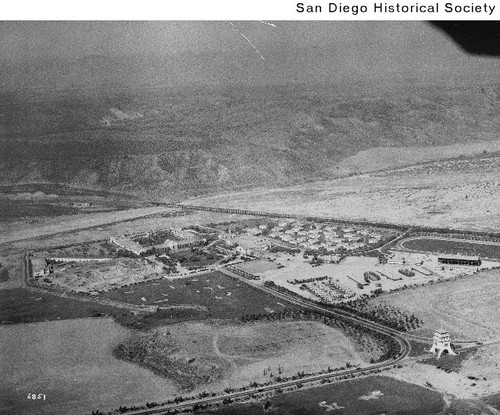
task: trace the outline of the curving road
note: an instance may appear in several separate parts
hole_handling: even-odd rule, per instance
[[[419,253],[425,253],[435,255],[439,255],[437,251],[427,251],[423,249],[418,249],[408,248],[405,244],[412,241],[419,240],[434,240],[446,242],[456,242],[465,244],[476,245],[500,246],[500,242],[479,240],[471,239],[473,240],[465,239],[444,237],[431,235],[432,236],[410,236],[403,238],[399,239],[397,243],[392,249],[400,250]],[[494,261],[498,261],[498,258],[482,256],[480,257],[483,259]],[[441,253],[440,255],[447,255],[446,253]]]
[[[410,351],[411,347],[407,340],[403,337],[399,331],[392,329],[380,324],[367,319],[362,318],[352,313],[341,310],[334,310],[330,308],[313,303],[313,302],[271,289],[247,279],[225,268],[219,269],[219,271],[231,277],[239,279],[240,281],[259,289],[269,294],[296,305],[303,308],[319,311],[330,316],[337,318],[341,318],[348,321],[360,324],[375,331],[386,335],[394,339],[399,343],[402,355],[406,351],[406,356]]]
[[[134,415],[143,414],[157,414],[166,412],[175,409],[180,410],[190,408],[194,405],[208,405],[221,402],[226,399],[233,399],[249,397],[256,393],[270,392],[275,390],[307,383],[317,382],[323,380],[328,380],[339,381],[351,375],[356,376],[367,375],[378,373],[382,370],[392,368],[396,366],[408,356],[411,350],[410,344],[399,332],[372,321],[361,318],[353,314],[339,310],[333,310],[297,297],[268,288],[242,277],[226,268],[221,268],[220,272],[232,277],[274,296],[280,299],[304,308],[319,311],[332,317],[339,318],[359,324],[376,332],[381,333],[395,340],[398,344],[400,348],[398,355],[393,359],[378,363],[373,364],[363,368],[350,369],[329,373],[323,373],[315,375],[306,376],[300,379],[287,381],[265,386],[261,386],[241,391],[229,393],[212,397],[191,400],[176,404],[168,404],[153,408],[125,412],[128,414]]]

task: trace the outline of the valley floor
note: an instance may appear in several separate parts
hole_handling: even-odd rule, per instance
[[[499,177],[500,169],[497,158],[446,161],[376,173],[368,173],[346,178],[316,182],[276,189],[261,189],[218,196],[193,199],[186,203],[197,205],[250,210],[337,218],[347,220],[363,220],[405,225],[413,225],[496,232],[500,226],[498,207],[500,203],[500,184]]]

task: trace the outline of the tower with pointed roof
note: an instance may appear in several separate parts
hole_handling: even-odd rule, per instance
[[[445,350],[449,355],[457,355],[452,349],[450,344],[451,342],[449,332],[441,328],[435,331],[433,339],[433,344],[429,351],[435,355],[437,354],[437,358],[439,359]]]

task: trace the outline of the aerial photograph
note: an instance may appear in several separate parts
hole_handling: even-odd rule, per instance
[[[39,415],[193,414],[202,415],[496,415],[500,410],[500,26],[478,22],[371,21],[260,21],[0,21],[0,387],[0,414]]]

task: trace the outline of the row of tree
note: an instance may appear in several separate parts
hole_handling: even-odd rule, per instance
[[[335,308],[354,313],[361,317],[384,325],[397,330],[405,332],[418,329],[423,323],[423,321],[413,314],[397,308],[386,303],[375,304],[369,301],[369,297],[363,297],[343,303],[338,303],[333,305]]]

